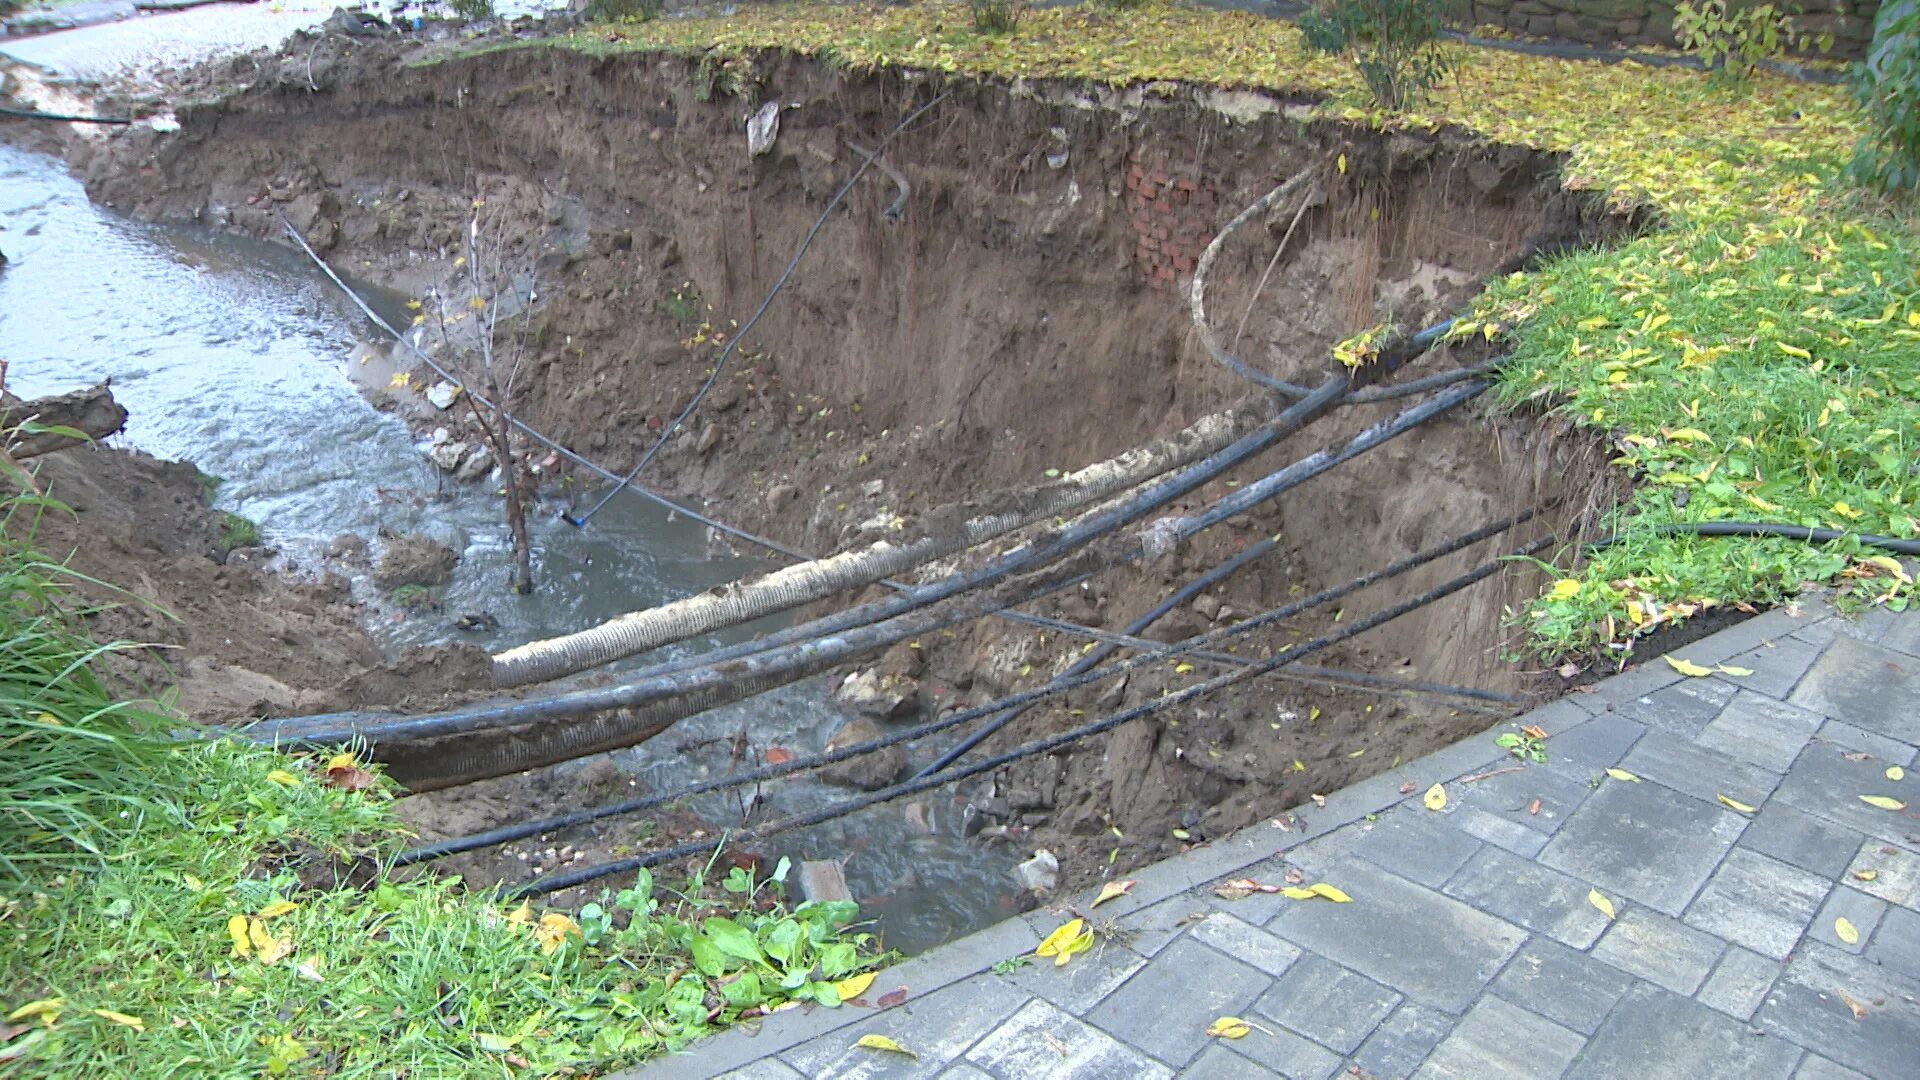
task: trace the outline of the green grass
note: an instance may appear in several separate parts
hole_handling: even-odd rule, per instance
[[[261,534],[256,523],[245,517],[235,513],[224,511],[220,513],[220,541],[223,548],[227,550],[260,545]]]
[[[181,721],[124,705],[92,670],[106,646],[85,637],[61,568],[10,542],[0,556],[0,935],[0,1013],[18,1025],[0,1048],[24,1075],[90,1077],[318,1075],[347,1077],[552,1075],[607,1069],[646,1058],[789,999],[838,1005],[836,983],[875,961],[866,936],[848,930],[853,904],[782,906],[777,882],[755,881],[742,870],[656,896],[649,878],[572,916],[503,903],[434,876],[402,881],[380,872],[380,860],[405,842],[384,780],[356,792],[329,784],[329,768],[351,763],[290,756],[242,741],[173,735]],[[374,872],[368,888],[304,887],[299,869],[357,860]]]

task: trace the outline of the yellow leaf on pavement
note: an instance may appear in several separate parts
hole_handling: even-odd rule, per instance
[[[1904,769],[1898,765],[1888,767],[1885,771],[1885,775],[1889,780],[1898,781],[1904,779]]]
[[[1835,920],[1834,929],[1836,937],[1847,945],[1857,944],[1859,940],[1859,930],[1845,917],[1840,917]]]
[[[1890,797],[1875,795],[1862,795],[1858,797],[1869,805],[1885,810],[1897,812],[1906,809],[1906,803]]]
[[[1588,898],[1590,904],[1612,920],[1617,917],[1614,906],[1610,900],[1596,890],[1590,890]]]
[[[905,1048],[889,1037],[877,1034],[868,1034],[857,1039],[856,1046],[871,1049],[904,1055],[917,1060],[917,1054]]]
[[[92,1009],[94,1014],[112,1022],[131,1028],[138,1032],[145,1032],[145,1021],[138,1017],[116,1011],[103,1009]]]
[[[1423,802],[1426,808],[1431,811],[1441,811],[1447,804],[1447,796],[1443,785],[1435,782],[1426,792],[1423,798]]]
[[[1070,941],[1063,945],[1055,958],[1055,966],[1065,966],[1074,955],[1089,950],[1094,942],[1094,932],[1089,928]]]
[[[1075,918],[1062,925],[1046,937],[1035,950],[1035,955],[1040,957],[1055,956],[1083,932],[1086,923],[1083,919]]]
[[[869,972],[848,977],[832,984],[841,1001],[850,1001],[857,998],[867,990],[876,978],[876,973]]]
[[[1640,782],[1640,778],[1636,775],[1622,769],[1616,767],[1605,770],[1608,776],[1617,780],[1636,783]]]
[[[1289,899],[1300,900],[1312,899],[1317,895],[1311,889],[1301,886],[1287,886],[1280,889],[1281,894]]]
[[[1753,669],[1727,664],[1720,664],[1715,667],[1720,673],[1736,677],[1745,677],[1755,674]]]
[[[1717,796],[1719,802],[1728,807],[1743,814],[1752,814],[1757,811],[1754,807],[1735,800],[1723,794]]]
[[[1670,654],[1663,658],[1669,666],[1681,674],[1691,677],[1703,677],[1713,674],[1712,669],[1681,659],[1676,658]]]
[[[1103,903],[1126,896],[1136,883],[1133,879],[1115,882],[1109,882],[1104,885],[1090,907],[1095,909]]]
[[[1252,1029],[1251,1025],[1240,1017],[1224,1016],[1215,1020],[1206,1030],[1207,1036],[1238,1040],[1246,1036]]]
[[[1351,897],[1339,889],[1326,883],[1317,883],[1309,887],[1309,891],[1314,895],[1325,898],[1336,903],[1346,903],[1351,901]]]
[[[1877,879],[1878,875],[1878,869],[1868,868],[1852,872],[1852,875],[1855,879],[1863,882],[1871,882]]]

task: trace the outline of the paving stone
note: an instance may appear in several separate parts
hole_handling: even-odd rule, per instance
[[[1656,730],[1640,740],[1620,767],[1649,781],[1661,784],[1713,804],[1721,794],[1756,808],[1763,803],[1779,782],[1779,775],[1744,763],[1690,739],[1680,739]]]
[[[949,986],[897,1008],[880,1011],[864,1020],[781,1052],[782,1060],[809,1078],[832,1077],[843,1080],[932,1077],[1013,1014],[1028,1000],[1027,995],[993,976],[978,976]],[[890,1054],[878,1055],[854,1044],[867,1033],[887,1036],[916,1051],[917,1060]]]
[[[1856,955],[1864,952],[1870,938],[1888,909],[1886,902],[1843,884],[1832,889],[1824,905],[1807,930],[1808,938]],[[1846,918],[1856,930],[1857,940],[1850,945],[1838,937],[1835,927],[1836,920]]]
[[[1863,1074],[1851,1069],[1846,1068],[1816,1054],[1809,1054],[1793,1075],[1793,1080],[1873,1080]]]
[[[1469,835],[1525,858],[1533,858],[1546,846],[1548,836],[1507,817],[1474,807],[1462,807],[1450,812],[1449,820],[1458,828]]]
[[[1510,1077],[1516,1080],[1560,1076],[1586,1043],[1585,1037],[1496,997],[1487,997],[1478,1002],[1438,1046],[1415,1076],[1437,1080],[1493,1080]]]
[[[1785,773],[1825,720],[1819,714],[1748,691],[1743,691],[1734,697],[1720,715],[1709,723],[1698,740],[1700,744],[1736,759],[1778,773]]]
[[[1630,990],[1589,1043],[1586,1053],[1568,1074],[1569,1080],[1616,1080],[1627,1077],[1736,1077],[1742,1080],[1786,1080],[1802,1055],[1801,1048],[1779,1038],[1754,1036],[1745,1024],[1696,1002],[1645,984]]]
[[[1724,709],[1736,692],[1736,688],[1726,683],[1711,679],[1687,679],[1674,685],[1618,704],[1614,711],[1623,717],[1682,738],[1695,738]]]
[[[1784,960],[1793,949],[1831,889],[1833,883],[1787,864],[1741,848],[1729,856],[1685,915],[1685,923],[1777,960]]]
[[[1129,949],[1150,959],[1185,934],[1191,926],[1209,913],[1210,909],[1202,899],[1191,895],[1180,894],[1115,920],[1116,925],[1127,933],[1126,942]]]
[[[1782,965],[1734,945],[1730,949],[1696,996],[1700,1002],[1743,1022],[1749,1020],[1765,998],[1781,970]]]
[[[1884,647],[1916,657],[1920,657],[1920,620],[1909,615],[1894,623],[1887,631],[1879,643]]]
[[[1886,761],[1875,758],[1849,760],[1838,746],[1818,741],[1808,746],[1773,796],[1810,813],[1886,841],[1901,843],[1914,828],[1912,818],[1865,804],[1859,797],[1870,794],[1889,796],[1911,805],[1920,804],[1920,769],[1909,770],[1900,782],[1885,778]]]
[[[1118,942],[1100,938],[1093,947],[1064,966],[1057,965],[1051,960],[1042,960],[1020,968],[1006,978],[1021,990],[1041,998],[1077,1016],[1083,1015],[1146,965],[1147,961]]]
[[[1679,994],[1690,995],[1699,988],[1726,947],[1724,942],[1651,910],[1636,907],[1625,910],[1592,951],[1592,956]]]
[[[1292,967],[1254,1006],[1257,1012],[1342,1054],[1353,1052],[1403,999],[1399,993],[1320,956],[1307,955]]]
[[[1277,856],[1256,862],[1240,871],[1210,883],[1192,897],[1175,898],[1185,903],[1190,911],[1205,908],[1226,912],[1252,925],[1264,925],[1293,902],[1277,894],[1254,893],[1244,897],[1230,900],[1219,896],[1215,890],[1229,880],[1244,878],[1267,884],[1283,884],[1289,864],[1285,857]]]
[[[1196,1060],[1178,1075],[1195,1080],[1268,1080],[1279,1075],[1275,1071],[1255,1063],[1221,1043],[1215,1043],[1207,1048]]]
[[[1751,670],[1754,674],[1747,676],[1721,676],[1737,686],[1777,699],[1786,699],[1822,651],[1822,646],[1788,636],[1781,636],[1762,646],[1731,656],[1724,661],[1727,665]]]
[[[1810,669],[1790,698],[1792,703],[1911,745],[1920,742],[1920,710],[1913,709],[1913,702],[1920,699],[1920,659],[1846,637],[1836,639]]]
[[[1456,1014],[1465,1010],[1525,940],[1525,931],[1356,859],[1330,872],[1326,879],[1353,897],[1353,903],[1294,902],[1268,926],[1282,937],[1408,995],[1415,1000]],[[1435,948],[1436,942],[1447,942],[1446,949]]]
[[[1584,694],[1581,704],[1591,711],[1618,711],[1620,707],[1679,683],[1685,678],[1662,661],[1655,660],[1635,665],[1602,681]]]
[[[1401,1080],[1412,1075],[1431,1052],[1453,1029],[1454,1019],[1436,1009],[1409,1002],[1404,1004],[1382,1023],[1353,1056],[1354,1064],[1376,1080]]]
[[[1590,776],[1618,763],[1647,729],[1644,725],[1613,713],[1605,713],[1550,739],[1548,746],[1548,769],[1586,781]]]
[[[1607,782],[1594,794],[1548,844],[1539,858],[1542,863],[1588,881],[1616,900],[1623,896],[1675,916],[1681,913],[1745,826],[1745,819],[1716,805],[1710,805],[1652,783]]]
[[[995,1080],[990,1074],[968,1063],[963,1060],[940,1073],[935,1080]]]
[[[764,1058],[737,1069],[719,1075],[715,1080],[807,1080],[803,1074],[775,1058]]]
[[[1740,838],[1738,846],[1751,849],[1828,878],[1837,877],[1866,840],[1864,835],[1803,811],[1777,799],[1763,806]]]
[[[1593,886],[1527,859],[1522,859],[1495,847],[1483,847],[1442,890],[1476,908],[1583,950],[1591,945],[1607,927],[1609,920],[1587,900]]]
[[[1867,960],[1810,941],[1794,956],[1753,1021],[1761,1029],[1802,1045],[1837,1063],[1874,1077],[1912,1077],[1920,1046],[1920,983]],[[1842,999],[1842,995],[1864,1006],[1864,1015],[1857,1020]]]
[[[1914,747],[1882,735],[1866,731],[1840,720],[1828,720],[1816,735],[1816,740],[1839,746],[1844,750],[1867,753],[1887,765],[1912,766],[1920,754]]]
[[[1634,981],[1627,973],[1547,938],[1535,936],[1507,966],[1492,987],[1494,993],[1580,1033],[1591,1034]]]
[[[1225,912],[1218,912],[1194,924],[1190,932],[1190,937],[1257,968],[1269,975],[1280,976],[1302,955],[1298,948]]]
[[[1342,1065],[1342,1059],[1332,1052],[1290,1031],[1276,1028],[1269,1033],[1257,1031],[1236,1042],[1234,1049],[1277,1074],[1292,1080],[1326,1080]]]
[[[1536,765],[1528,765],[1511,772],[1506,772],[1467,784],[1448,784],[1449,797],[1463,808],[1478,809],[1543,834],[1552,834],[1594,791],[1586,778]],[[1530,814],[1527,809],[1537,799],[1541,805],[1538,813]]]
[[[1920,981],[1920,914],[1905,908],[1891,908],[1887,912],[1865,955],[1870,960],[1881,965],[1906,978]]]
[[[1855,888],[1893,904],[1920,911],[1920,853],[1898,844],[1868,841],[1858,851],[1839,878],[1845,885]],[[1862,880],[1861,874],[1868,874],[1872,880]]]
[[[1181,939],[1164,949],[1145,972],[1130,980],[1088,1014],[1088,1020],[1176,1067],[1185,1065],[1207,1044],[1206,1027],[1220,1016],[1241,1015],[1272,983],[1270,976],[1190,939]]]
[[[966,1061],[999,1080],[1025,1080],[1044,1077],[1077,1080],[1171,1077],[1173,1070],[1048,1003],[1039,1000],[1030,1001],[966,1052]]]
[[[1449,826],[1444,814],[1401,807],[1384,816],[1354,848],[1357,854],[1386,869],[1428,887],[1439,887],[1481,847],[1481,840]]]

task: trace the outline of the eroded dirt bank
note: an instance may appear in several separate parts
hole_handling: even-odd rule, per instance
[[[942,86],[771,56],[726,63],[536,47],[404,67],[404,47],[324,38],[201,73],[202,87],[232,90],[214,104],[178,107],[181,130],[74,143],[70,155],[97,199],[146,218],[205,222],[276,237],[280,210],[343,270],[419,294],[448,285],[476,202],[542,295],[518,411],[563,442],[623,473],[710,372],[714,340],[758,304],[833,191],[912,106],[950,95],[891,145],[825,230],[738,360],[645,478],[706,501],[716,516],[819,553],[875,536],[897,518],[1102,458],[1251,395],[1194,342],[1181,291],[1201,248],[1229,217],[1285,177],[1316,168],[1323,193],[1258,288],[1292,215],[1277,215],[1235,236],[1211,285],[1215,328],[1258,368],[1315,382],[1331,344],[1384,319],[1423,326],[1470,298],[1482,276],[1532,243],[1599,240],[1624,227],[1557,189],[1555,160],[1446,134],[1384,136],[1300,121],[1269,97],[1161,86],[1112,91],[1042,84]],[[1073,879],[1145,859],[1191,838],[1217,835],[1449,742],[1487,721],[1428,701],[1268,682],[1248,685],[1179,716],[1015,768],[970,797],[1007,822],[1022,847],[1051,846]],[[1185,580],[1263,535],[1280,535],[1282,548],[1155,629],[1179,637],[1341,581],[1546,497],[1567,497],[1555,524],[1577,522],[1593,497],[1586,449],[1537,424],[1460,413],[1424,428],[1151,566],[1108,573],[1044,611],[1116,629]],[[1355,669],[1512,691],[1537,687],[1508,661],[1504,606],[1522,573],[1407,617],[1320,659]],[[1041,681],[1079,655],[1079,643],[983,623],[930,642],[897,664],[927,711],[974,704]],[[1168,671],[1034,712],[987,746],[1005,746],[1161,692],[1193,676]],[[1386,415],[1384,406],[1347,411],[1196,497],[1205,499]],[[1429,586],[1488,555],[1483,547],[1346,602],[1357,615]],[[768,154],[749,157],[742,122],[765,102],[780,103],[780,134]],[[1274,650],[1346,617],[1329,609],[1257,641]]]

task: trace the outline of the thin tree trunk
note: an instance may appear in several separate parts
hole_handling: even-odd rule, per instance
[[[526,524],[523,496],[523,467],[519,456],[514,450],[505,420],[496,413],[497,424],[482,414],[469,395],[469,407],[480,424],[502,468],[505,513],[513,544],[516,568],[512,587],[516,593],[524,595],[533,592],[530,545]],[[501,397],[497,382],[490,369],[487,374],[489,395],[503,411],[507,406]]]

